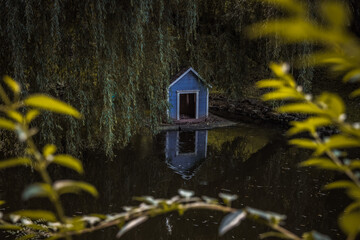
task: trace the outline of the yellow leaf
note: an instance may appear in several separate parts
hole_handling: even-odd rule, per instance
[[[353,98],[359,96],[360,94],[360,88],[356,90],[351,93],[350,96],[351,97]]]
[[[360,146],[360,142],[359,139],[349,137],[339,134],[338,135],[334,135],[329,138],[329,140],[324,145],[330,149],[343,148],[347,148],[358,147]]]
[[[277,111],[282,112],[291,113],[295,113],[314,114],[324,114],[325,112],[313,103],[292,103],[294,104],[289,104],[282,106],[277,109]]]
[[[318,146],[319,145],[315,142],[311,140],[307,139],[293,139],[288,142],[293,145],[297,145],[298,147],[312,149],[316,149]]]
[[[310,159],[305,161],[301,163],[300,162],[300,166],[305,167],[311,166],[313,167],[317,167],[323,169],[340,171],[344,171],[345,169],[344,167],[340,166],[339,166],[329,159],[325,158],[312,158]]]
[[[321,106],[322,108],[326,110],[327,113],[331,116],[335,118],[339,118],[345,111],[345,105],[342,99],[336,94],[325,92],[324,91],[316,100],[317,104]]]
[[[276,80],[269,79],[265,80],[262,80],[257,82],[256,85],[259,88],[280,88],[284,87],[284,82],[280,80]]]
[[[360,80],[360,69],[356,69],[354,70],[353,70],[349,72],[343,77],[343,81],[346,82],[354,82]]]
[[[325,188],[326,189],[330,190],[331,189],[337,189],[342,188],[346,189],[357,188],[356,184],[350,181],[346,180],[342,180],[340,181],[333,182],[331,183],[326,185]]]
[[[54,222],[58,220],[56,218],[54,214],[55,213],[49,212],[51,211],[37,210],[22,210],[11,213],[17,215],[18,215],[29,218],[33,220],[38,220],[43,219],[45,220]]]
[[[15,130],[15,123],[9,120],[4,118],[0,118],[0,128],[6,129],[9,130]]]
[[[12,110],[10,110],[5,113],[11,118],[20,123],[24,122],[23,121],[23,117],[19,112]]]
[[[24,165],[31,165],[32,161],[28,158],[12,158],[14,159],[9,159],[0,161],[0,169],[5,168],[14,167]]]
[[[8,76],[4,76],[3,80],[12,91],[17,94],[20,93],[21,89],[20,84],[18,83],[10,77]]]
[[[311,117],[306,120],[302,122],[291,122],[290,124],[295,126],[288,130],[287,134],[289,135],[293,135],[301,132],[308,131],[312,133],[315,132],[318,127],[320,127],[327,126],[332,124],[332,121],[327,118],[323,117]]]
[[[33,107],[51,111],[63,114],[65,114],[73,116],[77,118],[81,118],[81,115],[76,109],[69,105],[61,101],[51,97],[44,95],[39,94],[35,95],[32,95],[26,99],[24,101],[25,105]]]
[[[32,110],[29,110],[26,114],[25,118],[27,123],[29,123],[37,117],[40,113],[39,111],[35,109],[30,109]]]
[[[43,150],[43,154],[45,157],[45,158],[50,155],[54,154],[56,152],[57,148],[55,145],[51,144],[48,144],[44,146]]]
[[[78,193],[81,191],[85,191],[96,197],[98,196],[98,193],[95,187],[88,183],[79,181],[67,180],[58,180],[60,181],[56,181],[53,186],[54,190],[58,192],[59,196],[60,195],[67,193]]]
[[[271,63],[270,66],[270,68],[275,75],[281,78],[282,77],[286,74],[287,74],[287,70],[284,66],[286,65],[282,64]]]
[[[282,88],[275,91],[268,93],[264,94],[261,98],[265,101],[274,100],[281,100],[286,99],[299,100],[303,100],[304,98],[304,96],[292,88]]]
[[[338,1],[325,1],[321,2],[321,9],[322,15],[329,24],[334,28],[339,29],[343,29],[343,28],[349,21],[348,17],[349,13],[347,13],[346,9],[344,4]]]
[[[356,236],[360,231],[360,212],[354,212],[350,213],[346,213],[342,215],[339,219],[339,224],[342,230],[348,235]]]
[[[54,156],[54,158],[52,162],[68,168],[70,168],[76,171],[81,174],[83,173],[83,167],[81,161],[75,158],[70,155],[61,155],[63,154]]]

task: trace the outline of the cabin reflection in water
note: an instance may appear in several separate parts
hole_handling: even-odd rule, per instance
[[[206,157],[207,151],[207,130],[201,131],[171,131],[167,132],[166,137],[166,148],[165,152],[166,156],[166,161],[170,168],[180,175],[185,179],[189,179],[193,177],[200,166]]]

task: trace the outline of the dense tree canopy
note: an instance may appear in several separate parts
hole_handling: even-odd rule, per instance
[[[158,0],[127,1],[105,0],[86,0],[82,1],[66,0],[40,1],[2,0],[0,4],[2,11],[0,18],[0,58],[1,74],[7,74],[13,77],[24,86],[24,94],[41,91],[57,97],[72,104],[86,116],[81,123],[71,120],[60,124],[60,120],[46,121],[50,116],[41,119],[42,138],[48,142],[61,141],[66,144],[67,150],[74,153],[76,146],[96,146],[101,142],[105,151],[111,155],[113,146],[126,144],[131,136],[145,129],[155,130],[157,125],[166,119],[167,99],[167,87],[171,76],[185,66],[192,66],[208,81],[218,89],[222,89],[237,98],[256,81],[268,74],[267,65],[269,60],[293,59],[297,56],[311,51],[312,46],[304,44],[287,47],[281,46],[274,40],[249,41],[244,33],[244,27],[253,22],[275,16],[279,13],[262,2],[239,0],[174,0],[170,1]],[[299,69],[300,80],[305,87],[310,88],[313,73],[312,69]]]

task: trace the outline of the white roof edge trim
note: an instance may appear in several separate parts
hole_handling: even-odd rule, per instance
[[[198,77],[201,79],[202,79],[200,75],[191,67],[187,70],[173,82],[169,85],[168,89],[170,89],[170,87],[171,87],[175,84],[183,77],[188,73],[191,71]],[[212,88],[212,87],[210,84],[209,86]]]

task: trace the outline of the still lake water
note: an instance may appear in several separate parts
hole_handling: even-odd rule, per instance
[[[329,235],[334,239],[344,238],[337,226],[337,217],[348,201],[342,192],[328,192],[321,189],[323,185],[339,177],[335,173],[306,168],[298,168],[297,164],[310,156],[309,152],[287,145],[280,131],[272,128],[246,124],[239,124],[233,127],[216,129],[206,131],[184,132],[173,131],[161,133],[154,137],[148,136],[136,136],[127,148],[116,153],[117,157],[112,161],[107,161],[105,156],[96,152],[83,153],[85,176],[79,176],[70,170],[59,167],[53,167],[49,170],[54,179],[70,178],[88,181],[97,187],[101,197],[95,199],[85,194],[64,196],[63,200],[67,215],[80,214],[122,212],[122,206],[138,204],[131,197],[149,195],[159,198],[169,198],[177,194],[179,188],[193,190],[197,196],[207,195],[215,198],[220,192],[236,194],[240,197],[232,205],[238,208],[246,206],[272,211],[287,215],[286,227],[296,233],[300,233],[314,229]],[[244,221],[241,225],[220,238],[217,233],[223,214],[206,210],[188,211],[181,217],[176,213],[156,217],[125,234],[124,239],[258,239],[258,234],[267,231],[267,228],[249,220]],[[47,200],[32,200],[25,202],[21,201],[21,193],[25,185],[39,180],[38,176],[25,168],[15,168],[0,172],[0,199],[8,200],[4,212],[8,212],[22,208],[41,208],[49,206]],[[107,239],[115,239],[116,227],[75,238],[88,240]],[[13,236],[6,238],[3,232],[1,239],[11,239]]]

